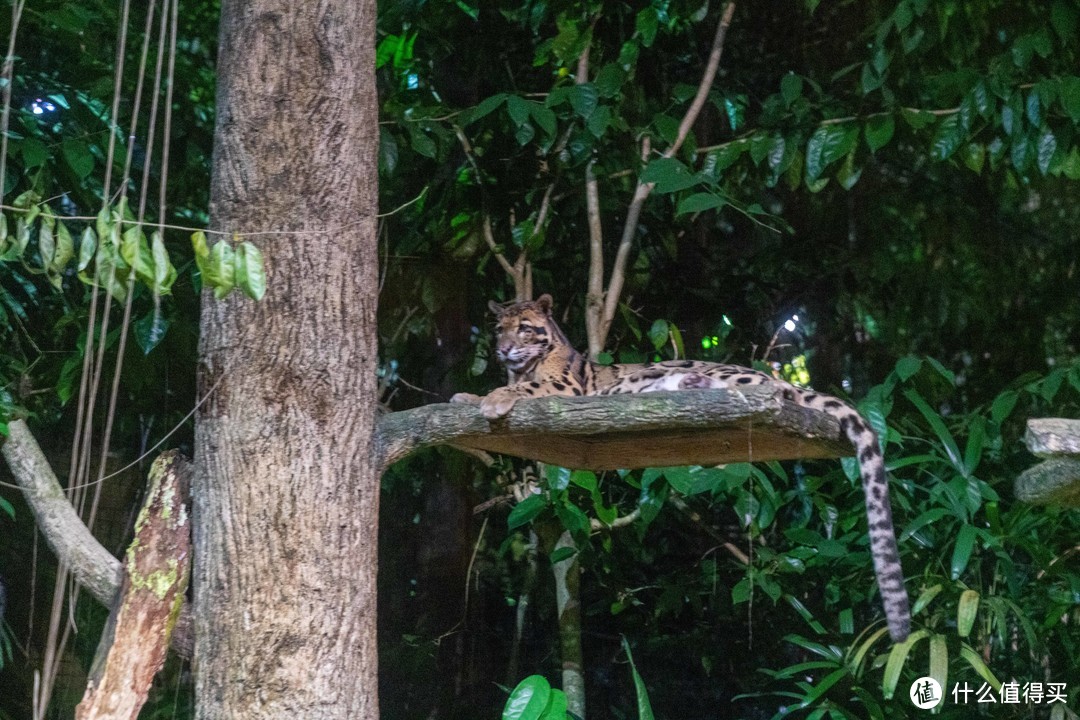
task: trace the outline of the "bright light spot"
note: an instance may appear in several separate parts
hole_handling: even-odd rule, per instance
[[[726,315],[722,315],[722,320],[724,324],[730,326],[732,325],[732,321]]]
[[[710,349],[712,345],[711,339],[708,337],[703,337],[701,342],[703,349]]]
[[[419,86],[419,79],[418,75],[414,73],[410,73],[410,74],[406,76],[406,85],[408,89],[417,89]]]
[[[800,321],[799,320],[799,316],[796,314],[792,316],[792,320],[796,322]]]
[[[784,326],[787,331],[792,332],[796,329],[796,324],[793,319],[789,319],[789,320],[785,322]]]
[[[47,100],[40,98],[38,98],[31,102],[30,108],[32,113],[36,115],[41,115],[47,112],[52,112],[56,110],[55,104]]]

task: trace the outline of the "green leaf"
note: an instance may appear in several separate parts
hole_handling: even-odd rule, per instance
[[[161,312],[158,307],[133,323],[135,340],[144,354],[149,354],[161,341],[165,336],[170,323]]]
[[[523,146],[530,142],[535,135],[535,130],[530,123],[526,123],[519,126],[515,134],[515,138],[519,145]]]
[[[506,101],[508,96],[504,93],[500,93],[492,96],[486,99],[476,106],[469,114],[467,119],[463,124],[468,125],[486,116],[497,109]]]
[[[97,237],[92,226],[87,225],[84,230],[80,238],[79,249],[79,257],[77,265],[77,271],[81,273],[85,271],[94,257],[97,246]]]
[[[43,217],[38,229],[38,244],[39,254],[44,268],[51,266],[56,250],[54,231],[55,223],[55,218],[47,215]]]
[[[893,698],[900,675],[909,653],[913,646],[928,635],[927,630],[918,630],[910,635],[905,641],[894,645],[891,650],[887,661],[882,682],[882,689],[885,699],[889,701]]]
[[[519,127],[528,122],[531,114],[528,102],[516,95],[511,95],[506,98],[506,105],[508,113],[515,126]]]
[[[434,159],[437,155],[437,146],[434,140],[426,134],[423,128],[416,127],[415,123],[409,125],[410,143],[413,150],[418,154],[422,156]]]
[[[652,45],[658,29],[659,19],[656,10],[652,7],[648,7],[637,13],[635,25],[636,32],[641,38],[641,44],[646,48]]]
[[[957,632],[960,637],[967,637],[970,633],[974,624],[980,600],[980,596],[978,592],[969,588],[962,593],[958,602],[957,617]]]
[[[564,527],[578,542],[586,542],[591,529],[591,524],[588,517],[576,505],[566,500],[563,504],[556,504],[554,508],[557,516]]]
[[[599,94],[595,86],[591,83],[582,83],[574,86],[569,93],[569,100],[572,107],[577,114],[582,118],[587,120],[595,110],[598,104]]]
[[[995,691],[1000,691],[1001,682],[994,675],[980,655],[968,645],[962,642],[960,650],[960,656],[988,683],[993,687]]]
[[[913,356],[909,355],[898,360],[895,367],[895,370],[901,381],[906,381],[916,374],[922,366],[922,360]]]
[[[956,380],[955,373],[945,367],[936,358],[929,356],[925,359],[929,365],[938,372],[938,374],[948,382],[950,386],[956,387]]]
[[[22,152],[24,165],[28,170],[45,164],[48,157],[48,151],[46,146],[40,141],[35,138],[25,138],[22,142]]]
[[[842,157],[851,151],[858,139],[860,128],[853,123],[826,125],[819,127],[810,138],[807,145],[805,175],[808,186],[818,180],[829,164]]]
[[[668,321],[661,319],[656,319],[652,325],[648,333],[650,339],[655,349],[659,350],[664,347],[667,343],[669,335],[668,326]]]
[[[976,528],[965,523],[960,529],[957,535],[951,561],[951,579],[956,580],[961,576],[967,567],[974,547],[977,536]]]
[[[512,530],[522,526],[530,522],[538,516],[548,505],[547,498],[541,494],[534,494],[529,496],[514,506],[508,517],[508,529]]]
[[[1080,77],[1074,76],[1066,76],[1059,79],[1059,99],[1063,109],[1074,123],[1080,123]]]
[[[574,556],[578,553],[578,549],[574,547],[563,546],[555,549],[549,557],[549,562],[553,565],[568,559]]]
[[[612,112],[610,106],[602,105],[595,110],[586,123],[587,129],[597,138],[601,137],[607,129],[611,123]]]
[[[912,606],[912,615],[917,615],[929,606],[933,602],[934,598],[940,595],[945,586],[940,583],[936,585],[932,585],[920,593],[918,598]]]
[[[638,671],[634,662],[629,644],[624,635],[622,641],[623,649],[627,656],[631,670],[635,688],[638,716],[639,720],[654,720],[654,716],[649,697],[648,692],[643,679]]]
[[[781,95],[787,107],[789,107],[802,95],[803,89],[803,78],[800,76],[790,72],[782,77],[780,84]]]
[[[935,634],[930,637],[929,658],[929,675],[939,683],[940,687],[947,688],[948,668],[948,648],[945,636],[939,634]]]
[[[957,113],[945,118],[938,126],[931,144],[931,157],[936,160],[941,161],[949,158],[961,145],[967,134],[962,125],[961,118]]]
[[[191,237],[196,264],[201,274],[205,277],[208,270],[210,258],[210,253],[205,232],[201,231],[195,231]]]
[[[557,128],[557,123],[555,113],[547,107],[541,103],[535,102],[529,102],[528,106],[530,114],[536,123],[547,135],[551,136],[555,135]]]
[[[245,241],[237,247],[234,260],[235,270],[234,280],[237,287],[251,298],[257,301],[262,299],[266,291],[266,278],[262,254],[258,247],[249,242]]]
[[[550,683],[541,675],[532,675],[521,681],[511,693],[503,710],[502,720],[539,720],[550,703],[551,693]]]
[[[569,487],[573,473],[570,469],[556,465],[550,464],[545,465],[544,473],[548,488],[555,491],[561,491],[565,490]]]
[[[958,447],[952,435],[946,427],[939,414],[931,408],[927,402],[913,389],[906,389],[904,394],[915,406],[928,422],[942,444],[954,469],[964,475],[965,471]]]
[[[971,418],[969,426],[968,439],[965,447],[964,462],[968,476],[972,475],[982,459],[983,448],[986,436],[985,429],[985,420],[981,415],[976,415]]]
[[[165,248],[162,234],[160,230],[155,230],[151,237],[151,254],[153,270],[153,281],[152,288],[155,294],[161,295],[171,293],[171,287],[177,276],[177,272],[171,261]]]
[[[552,688],[548,707],[547,707],[539,720],[567,720],[568,715],[567,712],[568,702],[565,694],[561,689]]]
[[[649,163],[642,172],[641,179],[642,183],[655,183],[655,190],[660,193],[670,193],[685,189],[697,184],[699,180],[684,163],[674,158],[659,158]]]
[[[998,395],[993,402],[991,408],[991,417],[994,423],[999,424],[1010,415],[1018,400],[1019,394],[1013,390],[1008,390]]]
[[[2,497],[0,497],[0,511],[2,511],[6,514],[13,520],[15,519],[15,512],[14,508],[9,501]]]
[[[1064,0],[1055,0],[1051,6],[1050,19],[1052,27],[1064,43],[1076,43],[1077,39],[1078,16],[1080,13],[1075,4]]]
[[[962,151],[962,160],[967,167],[977,174],[981,174],[985,162],[986,154],[986,148],[982,143],[972,142],[965,145]]]
[[[141,225],[133,225],[123,233],[120,251],[120,255],[129,267],[133,268],[138,279],[149,286],[153,285],[154,274],[149,246]]]
[[[1051,161],[1057,148],[1057,141],[1055,136],[1049,128],[1045,128],[1039,137],[1036,144],[1037,160],[1037,167],[1044,176],[1049,169]]]
[[[1018,137],[1013,140],[1010,155],[1010,159],[1016,171],[1022,173],[1026,170],[1029,165],[1032,158],[1032,149],[1031,144],[1025,137]]]
[[[214,245],[210,252],[210,256],[206,271],[203,276],[205,284],[213,289],[216,299],[222,299],[233,289],[236,275],[234,265],[235,253],[229,242],[222,240]]]
[[[922,513],[908,524],[904,529],[899,539],[899,542],[904,542],[921,529],[946,517],[950,516],[952,513],[951,509],[938,507],[927,510]]]
[[[837,180],[842,187],[846,190],[851,190],[858,181],[861,176],[862,168],[855,168],[855,152],[849,152],[836,175]]]
[[[867,144],[871,151],[875,152],[889,143],[893,136],[895,131],[895,120],[893,114],[886,114],[884,115],[876,115],[868,118],[864,128],[864,133]]]
[[[58,273],[62,272],[74,255],[74,242],[69,230],[63,221],[58,220],[56,224],[55,240],[56,246],[52,262],[48,268],[52,271]]]
[[[392,175],[397,165],[399,154],[397,142],[392,133],[385,128],[380,127],[380,131],[379,157],[379,173],[385,175]]]
[[[714,209],[722,208],[726,203],[724,198],[713,193],[704,192],[690,195],[682,199],[677,206],[676,216],[680,216],[685,214],[702,212]]]
[[[918,130],[935,121],[936,117],[933,113],[917,109],[907,108],[901,109],[901,116],[913,129]]]
[[[610,63],[603,66],[598,73],[594,80],[594,84],[600,97],[609,98],[617,95],[627,77],[626,71],[616,63]]]
[[[61,147],[63,157],[68,165],[80,180],[90,175],[94,168],[94,159],[87,144],[80,140],[70,138],[64,140]]]

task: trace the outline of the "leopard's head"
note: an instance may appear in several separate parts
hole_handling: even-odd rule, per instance
[[[545,293],[536,300],[503,305],[493,302],[489,302],[489,307],[496,316],[496,342],[495,353],[498,361],[512,373],[519,376],[532,372],[540,361],[549,354],[554,347],[564,341],[562,333],[551,317],[552,297]]]

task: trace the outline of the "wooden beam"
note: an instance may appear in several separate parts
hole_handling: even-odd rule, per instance
[[[830,458],[853,454],[834,417],[782,399],[775,387],[760,386],[739,390],[702,390],[593,397],[549,397],[519,401],[506,418],[489,423],[474,405],[436,404],[385,415],[379,421],[378,438],[384,462],[387,466],[419,448],[439,444],[451,444],[526,458],[572,468],[600,470],[681,465],[711,465],[736,462],[805,458]]]

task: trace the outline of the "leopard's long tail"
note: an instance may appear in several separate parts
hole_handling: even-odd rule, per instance
[[[897,643],[908,638],[911,627],[909,598],[905,587],[893,521],[884,460],[876,433],[856,410],[836,398],[798,389],[797,396],[802,404],[827,413],[837,418],[842,430],[856,451],[865,498],[871,551],[891,638]]]

